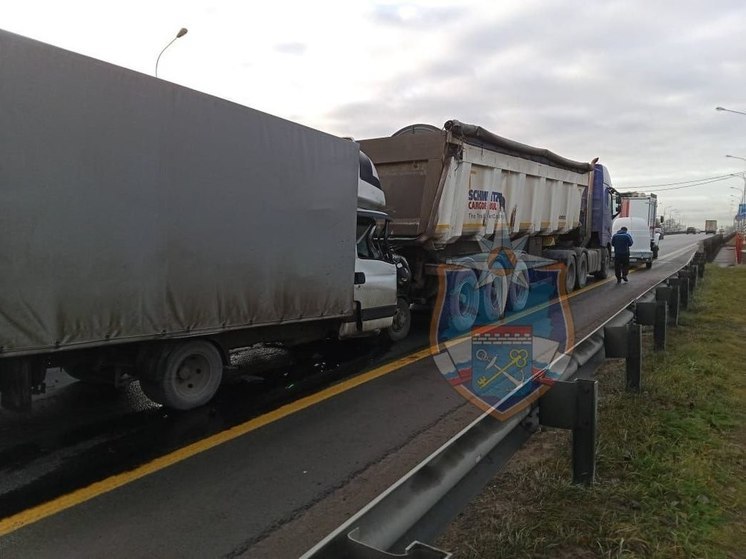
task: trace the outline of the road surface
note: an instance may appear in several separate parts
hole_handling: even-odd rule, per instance
[[[76,382],[60,371],[50,373],[48,391],[29,414],[0,413],[0,557],[39,557],[81,556],[116,558],[147,557],[296,557],[379,494],[475,418],[480,412],[454,391],[428,356],[427,317],[419,316],[413,337],[393,347],[377,339],[316,346],[313,354],[300,357],[275,348],[262,348],[236,355],[235,380],[222,388],[212,405],[185,413],[169,412],[145,400],[136,383],[119,390]],[[593,282],[569,299],[577,340],[592,331],[612,313],[683,266],[705,235],[668,235],[661,243],[661,254],[651,270],[637,268],[627,284],[617,285],[615,279]]]

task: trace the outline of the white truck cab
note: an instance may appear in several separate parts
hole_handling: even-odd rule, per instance
[[[626,226],[633,239],[634,243],[630,250],[630,263],[645,263],[647,268],[651,268],[654,259],[658,258],[660,233],[657,229],[658,224],[656,215],[657,211],[657,195],[633,192],[631,193],[620,193],[619,198],[619,216],[614,221],[612,227],[612,233],[616,233],[622,226]]]
[[[406,337],[410,324],[409,303],[404,299],[397,296],[401,275],[402,262],[393,255],[388,244],[388,224],[391,218],[384,212],[386,201],[375,167],[368,157],[360,151],[360,173],[358,183],[358,197],[354,293],[355,321],[343,324],[340,330],[340,338],[351,337],[384,331],[395,341]]]

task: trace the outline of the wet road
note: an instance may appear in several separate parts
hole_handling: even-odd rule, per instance
[[[0,519],[0,555],[11,557],[107,556],[112,557],[176,556],[183,557],[293,557],[307,549],[465,426],[477,413],[444,380],[430,358],[405,359],[427,345],[427,317],[420,317],[416,335],[393,347],[377,339],[315,346],[311,354],[295,355],[274,347],[236,353],[234,376],[210,406],[184,413],[168,412],[146,401],[136,383],[119,390],[76,383],[61,371],[50,373],[48,392],[27,416],[0,411]],[[593,283],[570,299],[577,339],[590,332],[612,312],[677,269],[705,235],[667,236],[661,243],[661,256],[651,270],[638,270],[627,285],[617,286],[614,281]]]

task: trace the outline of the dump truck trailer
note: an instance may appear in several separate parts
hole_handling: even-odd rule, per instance
[[[504,271],[485,285],[479,272],[450,288],[446,303],[460,330],[468,329],[479,312],[488,320],[498,318],[507,307],[517,311],[526,305],[531,282],[526,261],[533,256],[564,264],[564,293],[585,286],[589,273],[601,279],[607,277],[610,260],[610,245],[614,190],[607,169],[596,162],[579,162],[493,134],[481,127],[450,120],[442,128],[420,124],[405,127],[389,137],[360,140],[361,148],[375,163],[387,201],[388,212],[392,219],[391,238],[397,252],[405,258],[411,270],[411,298],[414,303],[432,301],[438,291],[435,267],[445,264],[464,264],[466,268],[480,268],[472,265],[501,242],[509,257],[488,259],[488,268],[501,267]]]
[[[43,391],[46,368],[58,365],[77,378],[88,380],[138,378],[146,394],[156,401],[182,410],[208,402],[220,384],[230,349],[267,341],[293,343],[332,337],[361,335],[391,328],[397,308],[397,267],[375,234],[387,219],[384,198],[374,168],[355,143],[212,96],[0,30],[0,220],[2,227],[0,258],[0,390],[4,407],[27,408],[33,392]]]

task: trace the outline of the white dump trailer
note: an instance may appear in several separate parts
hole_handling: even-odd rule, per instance
[[[480,127],[453,121],[447,121],[442,129],[427,125],[409,125],[390,137],[361,140],[361,149],[372,158],[378,170],[392,220],[392,238],[397,252],[405,257],[412,269],[411,296],[414,302],[432,301],[438,290],[433,268],[444,263],[466,263],[483,258],[485,251],[499,243],[512,245],[512,262],[498,261],[489,265],[502,266],[507,272],[503,277],[470,292],[469,287],[483,283],[479,277],[465,278],[466,289],[457,286],[447,295],[454,299],[453,304],[446,303],[462,329],[467,329],[479,312],[489,319],[501,316],[506,306],[520,310],[526,303],[530,283],[525,260],[533,256],[559,261],[566,266],[564,286],[566,292],[585,286],[588,274],[603,278],[609,271],[611,228],[614,192],[607,169],[595,162],[578,162],[492,134]]]

